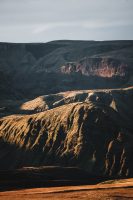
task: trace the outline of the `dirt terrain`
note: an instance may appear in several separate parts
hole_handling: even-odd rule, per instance
[[[101,184],[90,186],[91,185],[83,186],[69,186],[61,187],[41,188],[29,189],[13,191],[0,192],[0,200],[21,200],[19,199],[28,200],[33,200],[35,199],[40,200],[44,199],[49,200],[59,200],[64,199],[62,200],[76,199],[80,199],[87,200],[91,199],[96,200],[120,200],[118,199],[124,200],[128,199],[133,199],[133,180],[129,178],[129,180],[122,182],[117,182],[112,184],[104,183],[106,184]]]

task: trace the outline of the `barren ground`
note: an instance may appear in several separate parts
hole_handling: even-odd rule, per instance
[[[42,199],[51,200],[62,200],[60,199],[67,200],[81,200],[79,199],[86,200],[128,200],[133,199],[133,185],[131,180],[126,183],[121,182],[123,183],[106,184],[102,184],[90,186],[73,186],[57,187],[45,188],[25,189],[21,190],[11,191],[0,192],[0,200],[22,200],[20,199],[27,200],[44,200]]]

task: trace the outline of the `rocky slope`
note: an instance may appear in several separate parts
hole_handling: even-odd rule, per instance
[[[19,168],[25,166],[56,165],[69,166],[77,166],[86,170],[91,174],[99,176],[104,175],[113,177],[114,176],[133,176],[133,170],[132,156],[133,150],[133,128],[132,121],[133,113],[132,109],[133,93],[133,87],[125,89],[92,91],[82,91],[62,93],[53,96],[52,101],[50,101],[50,96],[46,106],[42,109],[48,109],[50,110],[28,115],[11,115],[0,119],[0,169],[10,169]],[[31,102],[23,105],[27,110],[30,106]],[[43,96],[43,103],[47,98],[49,96]],[[37,112],[35,106],[32,102],[34,112]]]
[[[26,98],[31,99],[41,95],[55,93],[62,91],[101,88],[112,88],[132,86],[133,82],[133,41],[105,41],[101,42],[95,41],[64,41],[55,41],[47,43],[27,44],[22,44],[0,43],[0,100],[11,99],[19,99]]]

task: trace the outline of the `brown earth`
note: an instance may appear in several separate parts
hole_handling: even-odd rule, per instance
[[[124,183],[118,183],[120,182],[109,184],[90,186],[67,186],[63,187],[45,188],[41,188],[31,189],[12,191],[0,192],[0,199],[3,200],[13,200],[11,199],[18,200],[22,199],[26,200],[30,200],[35,199],[41,200],[43,199],[50,200],[67,199],[65,200],[74,199],[81,199],[86,200],[90,199],[97,200],[117,200],[119,199],[124,200],[129,199],[133,199],[133,184],[132,180],[128,179],[130,180],[125,180]]]

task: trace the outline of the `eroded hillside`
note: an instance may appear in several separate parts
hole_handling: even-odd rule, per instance
[[[91,91],[82,91],[62,93],[52,96],[53,101],[47,101],[47,106],[46,111],[41,112],[34,110],[36,104],[34,100],[25,104],[21,105],[23,109],[28,109],[32,104],[35,114],[21,115],[23,114],[15,115],[11,115],[0,119],[0,149],[1,153],[0,158],[0,169],[10,169],[19,168],[25,166],[55,165],[70,166],[77,166],[86,170],[91,174],[113,176],[133,176],[133,170],[132,158],[133,148],[133,131],[132,118],[133,114],[132,110],[133,90],[131,87],[126,89]],[[43,96],[41,104],[46,100],[48,96]]]

